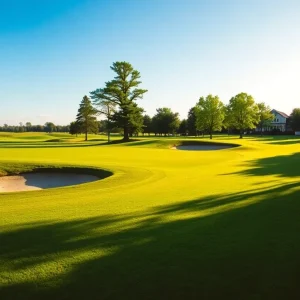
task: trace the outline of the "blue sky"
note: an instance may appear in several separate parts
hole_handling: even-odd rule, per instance
[[[150,90],[139,103],[149,115],[153,115],[157,107],[169,107],[180,113],[181,118],[185,118],[190,107],[194,106],[200,96],[205,96],[210,93],[218,96],[226,104],[232,96],[242,92],[250,93],[257,102],[265,102],[273,108],[289,113],[295,107],[300,107],[300,0],[252,0],[66,0],[0,0],[0,126],[5,123],[14,124],[29,122],[40,124],[50,121],[56,124],[67,124],[74,120],[82,97],[97,88],[103,87],[105,82],[111,80],[114,75],[109,68],[114,61],[128,61],[141,73],[142,87]]]

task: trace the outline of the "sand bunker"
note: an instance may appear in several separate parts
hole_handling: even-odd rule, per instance
[[[214,144],[210,145],[205,144],[203,145],[182,145],[174,147],[172,147],[172,149],[177,150],[183,150],[196,151],[200,151],[217,150],[226,149],[236,147],[232,145],[223,144],[225,145],[220,144],[218,145]]]
[[[99,180],[98,176],[84,174],[68,173],[48,172],[50,173],[30,173],[22,174],[14,176],[8,176],[0,177],[0,192],[13,192],[22,191],[39,190],[43,189],[59,187],[75,185],[94,181]]]

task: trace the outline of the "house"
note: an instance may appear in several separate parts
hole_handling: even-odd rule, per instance
[[[282,112],[281,112],[274,109],[270,112],[274,115],[274,119],[266,126],[262,129],[262,131],[266,132],[277,131],[284,132],[288,130],[288,125],[287,121],[289,117],[288,115]],[[260,132],[261,130],[259,127],[255,129],[256,132]]]
[[[274,120],[270,123],[270,129],[272,130],[276,129],[282,132],[286,131],[287,129],[287,120],[289,117],[288,115],[282,112],[278,111],[274,109],[271,111],[274,116]]]

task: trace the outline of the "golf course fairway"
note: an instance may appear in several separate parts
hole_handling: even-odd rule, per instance
[[[87,142],[82,142],[83,137],[73,138],[69,135],[23,134],[0,135],[0,175],[17,174],[34,166],[61,168],[65,166],[106,170],[114,174],[104,179],[80,185],[33,191],[0,194],[0,299],[242,299],[299,299],[300,251],[300,137],[246,137],[241,140],[234,136],[216,136],[215,142],[236,144],[241,146],[215,151],[178,151],[170,149],[175,145],[209,140],[201,138],[192,139],[144,137],[130,143],[106,145],[105,139],[95,135]]]

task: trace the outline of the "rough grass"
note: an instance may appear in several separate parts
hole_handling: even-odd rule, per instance
[[[246,138],[241,141],[235,137],[217,136],[216,141],[236,144],[241,143],[242,147],[213,151],[179,151],[167,149],[176,143],[189,142],[193,139],[159,138],[145,138],[131,143],[100,146],[101,140],[87,147],[51,147],[52,143],[41,146],[40,139],[18,143],[9,148],[0,145],[1,169],[27,168],[30,164],[47,166],[68,165],[109,169],[115,174],[103,180],[78,186],[20,193],[0,194],[0,299],[183,299],[297,299],[299,295],[298,283],[300,275],[300,221],[300,139],[285,137],[277,138]],[[7,142],[17,138],[6,137]],[[27,149],[23,144],[32,144]],[[56,142],[61,146],[67,142]]]

